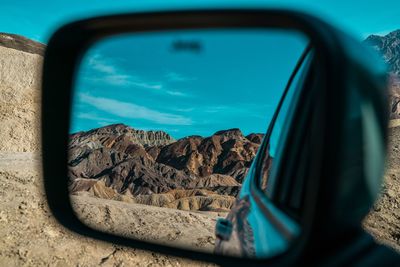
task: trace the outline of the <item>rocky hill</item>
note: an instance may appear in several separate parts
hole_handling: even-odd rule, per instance
[[[217,132],[211,136],[205,138],[198,136],[191,136],[181,139],[176,142],[162,148],[157,155],[156,161],[173,167],[186,173],[204,177],[215,173],[228,175],[234,177],[237,181],[241,183],[254,157],[261,142],[263,134],[258,134],[259,138],[254,138],[255,134],[249,135],[249,138],[245,137],[239,129],[230,129]]]
[[[400,54],[400,30],[396,30],[384,36],[375,35],[371,35],[363,42],[374,48],[383,56],[384,60],[388,63],[390,72],[390,90],[389,94],[390,98],[390,109],[391,119],[400,119]]]
[[[85,132],[74,133],[70,136],[69,159],[69,167],[71,183],[70,189],[73,194],[78,194],[86,192],[94,196],[110,199],[116,199],[131,202],[184,209],[209,210],[217,211],[228,210],[239,190],[243,179],[247,172],[261,142],[263,134],[252,134],[246,137],[239,129],[231,129],[217,132],[210,137],[190,136],[175,140],[165,132],[141,131],[122,124],[115,124]]]

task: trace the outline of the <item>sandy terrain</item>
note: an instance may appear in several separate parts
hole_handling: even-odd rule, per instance
[[[123,248],[82,237],[68,231],[55,222],[46,205],[42,188],[41,176],[38,171],[39,159],[37,153],[21,152],[1,152],[0,157],[0,196],[1,200],[0,223],[0,266],[138,266],[205,266],[210,265],[133,249]],[[213,219],[203,220],[205,215],[187,213],[184,217],[172,210],[170,222],[162,222],[170,228],[162,236],[158,237],[159,241],[166,241],[170,239],[181,240],[188,240],[188,234],[192,231],[206,230],[211,224]],[[113,215],[125,215],[124,220],[129,212],[140,211],[141,207],[128,207],[126,213],[120,209],[127,203],[113,201],[105,205],[97,206],[98,199],[79,197],[75,205],[84,210],[83,215],[88,216],[97,215],[91,219],[102,220],[106,210],[110,210]],[[149,223],[147,227],[142,229],[141,236],[145,236],[147,231],[157,222],[149,210],[140,223],[139,217],[134,217],[131,222],[119,221],[106,221],[105,225],[129,231],[129,226],[136,223],[141,224]],[[201,234],[192,241],[202,249],[210,249],[212,241],[208,240],[211,230],[204,235],[205,239],[199,239]],[[170,217],[166,212],[156,215],[160,217]],[[186,224],[187,220],[191,220],[191,224]],[[180,223],[184,223],[186,227],[181,227]]]
[[[383,186],[381,195],[364,222],[364,228],[373,235],[378,242],[385,244],[394,248],[400,252],[400,126],[389,128],[389,137],[390,141],[387,162],[387,170],[385,176],[385,181]],[[392,126],[398,123],[392,122]]]

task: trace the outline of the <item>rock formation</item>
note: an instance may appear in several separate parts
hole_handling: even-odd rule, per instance
[[[69,149],[69,172],[71,193],[78,194],[85,192],[93,196],[110,199],[119,199],[124,201],[185,209],[189,207],[193,209],[221,211],[227,209],[240,190],[241,184],[263,138],[263,134],[251,134],[245,137],[239,129],[231,129],[217,132],[210,137],[190,136],[175,141],[171,136],[162,131],[147,131],[137,130],[122,124],[115,124],[83,132],[75,133],[70,135]],[[202,195],[189,195],[194,190],[198,190]]]

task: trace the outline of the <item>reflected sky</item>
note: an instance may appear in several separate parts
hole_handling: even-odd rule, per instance
[[[133,35],[121,35],[102,40],[87,51],[77,75],[74,93],[71,133],[95,128],[114,123],[124,123],[136,129],[151,130],[164,130],[176,138],[192,135],[208,136],[222,129],[240,128],[244,134],[265,132],[289,77],[296,63],[307,44],[307,39],[299,33],[291,31],[273,30],[220,30],[181,31]]]

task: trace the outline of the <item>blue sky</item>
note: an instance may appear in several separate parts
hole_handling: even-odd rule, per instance
[[[76,19],[105,14],[123,12],[135,12],[149,10],[156,10],[180,8],[207,7],[221,7],[232,6],[241,7],[245,6],[252,7],[262,6],[267,7],[287,7],[312,13],[341,27],[361,39],[372,33],[385,33],[400,28],[399,12],[400,8],[400,0],[319,0],[262,0],[258,1],[250,0],[243,1],[227,0],[128,0],[107,1],[101,0],[1,0],[0,31],[18,33],[42,42],[47,42],[49,35],[60,25]]]
[[[247,44],[238,42],[227,52],[214,33],[203,34],[199,37],[205,44],[211,43],[214,50],[201,53],[201,57],[192,54],[180,55],[160,52],[172,41],[171,36],[154,37],[149,44],[149,39],[139,37],[135,39],[136,46],[132,53],[126,53],[126,44],[131,38],[122,38],[116,41],[105,42],[91,50],[80,72],[81,76],[77,84],[72,132],[91,128],[115,122],[124,122],[136,128],[149,129],[164,129],[175,137],[180,137],[190,134],[208,135],[219,129],[240,127],[244,133],[264,131],[291,69],[299,47],[286,45],[285,37],[281,35],[280,47],[274,47],[258,33],[245,38],[254,38],[271,52],[257,57],[251,57],[247,64],[243,64],[251,51],[260,53],[260,48],[250,48],[247,53],[237,54],[234,50]],[[370,34],[385,34],[400,27],[400,1],[396,0],[354,0],[350,1],[332,0],[266,0],[262,1],[202,0],[121,0],[115,1],[93,0],[89,1],[77,0],[1,0],[0,31],[20,34],[38,41],[46,43],[51,33],[63,24],[75,20],[103,14],[184,8],[209,7],[265,7],[290,8],[311,13],[324,19],[348,32],[361,40]],[[281,60],[280,69],[272,69],[278,62],[277,56],[284,57],[288,50],[286,61]],[[251,70],[245,70],[242,66],[252,66]],[[241,66],[234,66],[237,61],[242,62]],[[125,110],[136,110],[135,115]],[[256,92],[259,98],[252,97]],[[262,60],[267,58],[271,61]]]
[[[200,30],[134,35],[123,35],[103,40],[87,51],[78,73],[75,89],[71,132],[95,128],[113,123],[124,123],[138,129],[151,130],[164,130],[176,138],[192,135],[208,136],[222,129],[240,128],[245,135],[255,132],[265,132],[291,72],[308,42],[307,38],[298,32],[263,30]],[[173,45],[179,42],[192,42],[200,45],[201,49],[197,51],[175,50]]]

